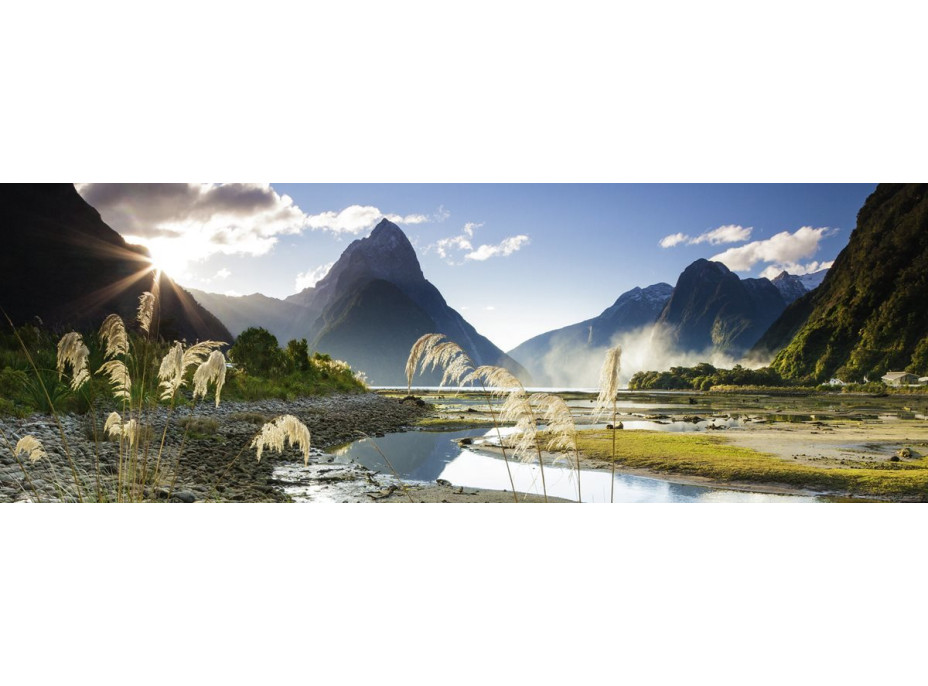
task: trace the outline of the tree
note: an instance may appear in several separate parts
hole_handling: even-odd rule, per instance
[[[300,372],[308,372],[311,367],[307,339],[302,339],[289,341],[285,352],[289,366],[294,370]]]
[[[286,358],[279,346],[276,337],[264,328],[253,327],[241,332],[229,352],[229,357],[237,364],[250,374],[264,377],[284,372],[286,364]]]

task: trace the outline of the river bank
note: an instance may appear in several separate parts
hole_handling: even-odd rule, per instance
[[[169,465],[168,479],[147,489],[144,500],[183,502],[221,501],[238,502],[288,502],[290,498],[273,478],[274,464],[281,461],[303,464],[298,450],[288,449],[284,455],[266,452],[259,463],[249,445],[263,423],[285,413],[295,415],[311,430],[313,463],[329,460],[323,450],[358,438],[362,433],[372,435],[404,430],[431,410],[417,403],[368,393],[302,398],[292,401],[223,402],[218,408],[209,403],[177,408],[170,417],[161,463]],[[0,429],[12,445],[25,434],[40,439],[49,455],[34,463],[24,462],[26,477],[5,443],[0,438],[0,502],[71,500],[76,493],[62,493],[58,485],[74,492],[73,480],[59,429],[53,417],[36,414],[26,418],[0,417]],[[105,411],[94,415],[64,415],[59,418],[86,498],[94,491],[98,480],[105,484],[115,479],[118,443],[101,439]],[[152,428],[148,462],[153,464],[170,411],[159,408],[143,419]],[[359,484],[368,481],[359,473]]]

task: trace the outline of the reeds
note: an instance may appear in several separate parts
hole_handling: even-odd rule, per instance
[[[101,449],[96,421],[93,429],[95,445],[94,466],[96,500],[143,500],[151,487],[163,483],[162,457],[176,397],[186,383],[188,368],[197,366],[193,378],[193,398],[205,397],[211,385],[215,390],[215,404],[219,405],[226,374],[226,359],[218,348],[226,344],[216,341],[204,341],[185,349],[182,343],[175,342],[161,361],[154,398],[171,402],[153,469],[149,469],[152,431],[149,418],[151,410],[146,377],[155,362],[148,360],[152,347],[146,339],[130,340],[124,321],[114,313],[105,318],[98,332],[103,358],[102,364],[93,373],[89,367],[90,351],[80,333],[68,332],[58,341],[56,366],[59,378],[70,372],[70,386],[73,391],[81,390],[94,376],[106,381],[110,396],[121,404],[121,411],[110,411],[103,425],[101,437],[119,441],[115,481],[100,474],[99,462]],[[60,482],[44,446],[33,436],[22,437],[15,447],[7,444],[19,463],[19,455],[26,455],[32,464],[45,458],[53,473],[59,498],[65,500],[76,496],[81,502],[89,474],[79,471],[73,460],[66,433],[39,370],[22,339],[7,317],[41,386],[58,429],[72,475],[73,486]],[[156,295],[146,291],[139,299],[137,318],[142,332],[149,333],[157,301]],[[305,443],[307,456],[309,436],[307,432],[296,439],[299,444]],[[42,499],[41,494],[33,488],[37,501]],[[95,406],[91,400],[91,418]]]
[[[48,456],[41,442],[32,435],[26,435],[17,442],[14,451],[15,455],[25,454],[30,461],[34,463],[43,458]]]
[[[607,350],[600,375],[599,384],[599,391],[594,408],[594,414],[599,420],[611,405],[612,413],[612,478],[610,488],[610,503],[614,502],[615,461],[616,451],[616,436],[617,396],[619,388],[619,376],[621,368],[621,355],[622,351],[620,346],[616,346]]]
[[[75,391],[79,390],[90,378],[88,367],[89,350],[84,343],[81,335],[75,331],[66,334],[60,339],[57,349],[57,371],[60,379],[69,366],[72,372],[71,389]]]
[[[145,291],[139,296],[139,304],[137,318],[141,329],[149,334],[153,316],[155,303],[155,297],[153,293]]]
[[[219,407],[221,391],[225,381],[226,373],[226,361],[222,352],[214,349],[205,361],[199,365],[193,377],[194,385],[193,395],[194,399],[206,396],[209,384],[214,384],[215,390],[215,406]]]
[[[472,361],[456,343],[446,340],[444,334],[430,333],[419,338],[412,346],[406,366],[406,372],[409,392],[416,372],[439,369],[443,372],[440,386],[450,383],[461,386],[479,384],[484,392],[506,465],[515,499],[518,503],[505,443],[500,432],[500,422],[511,422],[515,425],[516,437],[510,447],[514,456],[524,462],[538,460],[544,498],[547,503],[547,492],[542,451],[538,428],[540,416],[550,424],[547,428],[547,449],[555,451],[573,449],[576,455],[578,494],[580,500],[579,452],[576,447],[576,429],[569,409],[560,397],[548,394],[529,395],[517,377],[505,367],[490,365],[474,366]],[[502,401],[498,414],[493,402],[494,398]]]
[[[250,444],[256,451],[256,460],[260,462],[264,449],[268,449],[282,454],[286,445],[300,448],[304,458],[304,466],[308,465],[311,435],[309,429],[293,415],[283,415],[263,425],[260,431]]]

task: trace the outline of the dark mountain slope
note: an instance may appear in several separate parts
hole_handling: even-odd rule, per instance
[[[0,232],[4,246],[0,254],[0,305],[16,324],[29,321],[37,316],[47,325],[60,330],[71,328],[81,330],[96,326],[110,313],[118,313],[128,322],[134,321],[140,293],[153,289],[153,274],[146,249],[127,244],[122,237],[103,222],[98,212],[82,199],[71,184],[1,184],[0,189]],[[232,336],[221,322],[166,276],[160,275],[160,317],[153,326],[165,339],[205,339],[232,340]]]
[[[750,348],[784,309],[785,302],[776,287],[767,279],[740,279],[723,264],[700,259],[688,266],[680,276],[671,297],[658,319],[658,335],[669,336],[671,344],[682,350],[693,351],[716,350],[737,356]]]

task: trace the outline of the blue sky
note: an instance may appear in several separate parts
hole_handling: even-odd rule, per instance
[[[219,293],[242,294],[257,292],[283,298],[319,277],[353,239],[366,236],[381,215],[389,216],[406,231],[416,250],[426,276],[477,329],[506,351],[535,334],[597,315],[628,289],[664,281],[673,285],[680,272],[695,259],[718,257],[742,277],[770,274],[783,267],[798,273],[828,264],[846,244],[859,209],[876,184],[292,184],[154,185],[85,184],[77,186],[86,199],[122,234],[148,245],[182,285]]]

